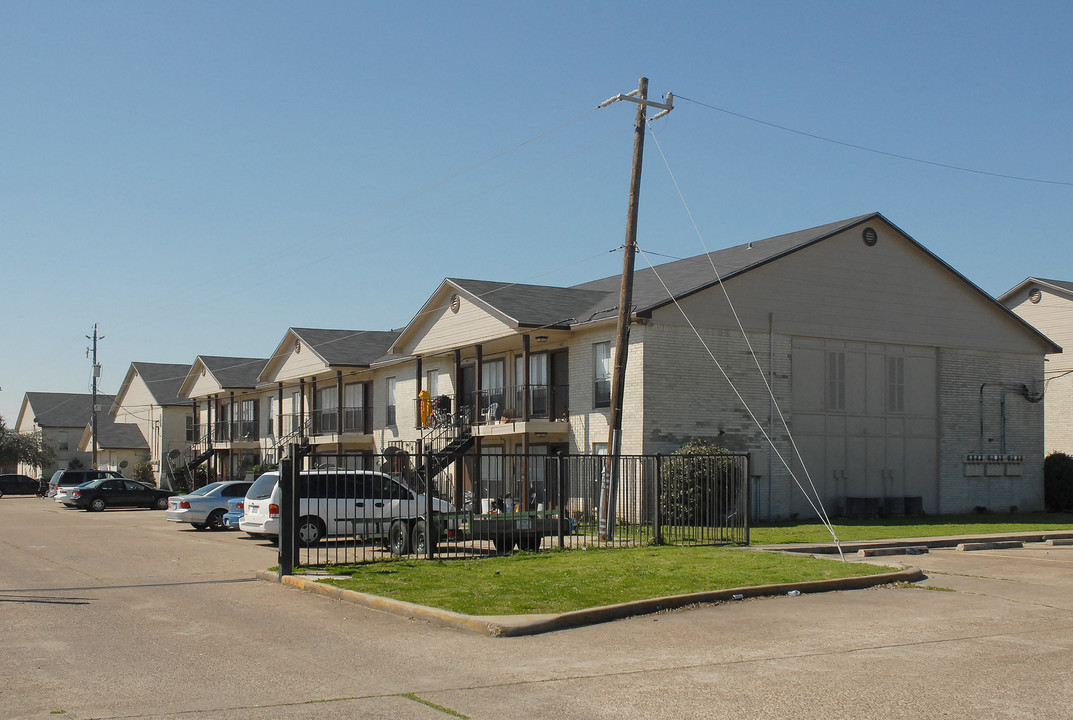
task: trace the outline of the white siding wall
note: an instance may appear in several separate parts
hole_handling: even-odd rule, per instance
[[[1063,348],[1064,352],[1047,355],[1045,408],[1046,422],[1045,449],[1047,453],[1058,452],[1073,454],[1073,363],[1073,298],[1066,294],[1046,289],[1041,286],[1030,285],[1006,301],[1012,310]],[[1028,296],[1032,289],[1041,288],[1041,296],[1038,304],[1029,302]]]

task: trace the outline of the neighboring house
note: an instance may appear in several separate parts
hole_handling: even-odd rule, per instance
[[[1045,374],[1044,401],[1046,421],[1045,448],[1048,454],[1056,451],[1073,455],[1073,282],[1043,279],[1030,277],[999,297],[1000,301],[1033,326],[1070,352],[1056,352],[1048,354]]]
[[[996,510],[1042,509],[1043,409],[1040,399],[1044,356],[1059,348],[877,212],[636,272],[622,435],[623,454],[671,452],[695,438],[752,454],[753,517],[770,519],[818,514],[795,484],[814,485],[828,513],[864,511],[954,513],[985,507]],[[396,377],[377,380],[397,392],[399,437],[416,435],[414,415],[402,416],[435,371],[440,393],[452,394],[455,406],[472,408],[480,453],[606,452],[619,280],[617,276],[567,288],[449,279],[440,286],[390,349],[397,356],[413,356]],[[779,417],[785,418],[801,456],[799,461]],[[726,296],[731,298],[746,335],[739,330]],[[773,438],[777,454],[770,451],[765,434]]]
[[[51,466],[44,468],[34,468],[23,464],[19,465],[18,472],[37,477],[49,477],[57,470],[73,466],[92,467],[92,452],[79,450],[79,442],[85,429],[92,419],[94,410],[92,394],[42,392],[27,392],[24,397],[14,429],[19,433],[30,434],[40,432],[43,440],[57,451],[56,461]],[[107,415],[107,409],[114,400],[114,396],[97,394],[98,426]]]
[[[174,450],[183,451],[188,445],[188,431],[193,421],[193,403],[188,399],[179,397],[178,392],[190,369],[190,364],[132,362],[109,411],[117,424],[129,424],[137,426],[148,444],[154,479],[160,487],[168,487],[167,454]]]
[[[128,477],[132,476],[132,470],[135,465],[150,461],[149,445],[139,428],[135,425],[127,423],[116,423],[113,417],[105,412],[100,412],[98,419],[97,437],[98,459],[98,467],[102,469],[115,470]],[[87,424],[79,441],[79,451],[92,452],[92,424]]]
[[[386,351],[398,339],[398,332],[296,328],[290,328],[266,364],[258,379],[265,398],[272,397],[267,417],[273,417],[277,434],[276,447],[285,448],[288,443],[309,439],[315,454],[370,453],[382,447],[375,439],[374,428],[384,429],[394,426],[397,400],[392,382],[375,382],[377,377],[387,377],[391,367],[409,362],[407,358],[391,358]],[[266,462],[275,462],[276,457],[266,457]]]
[[[274,404],[275,398],[271,388],[266,391],[258,389],[258,377],[266,365],[267,359],[199,355],[191,366],[178,392],[180,396],[193,400],[193,413],[187,433],[188,448],[169,464],[174,468],[180,465],[193,468],[207,461],[218,479],[241,478],[247,469],[261,462],[266,448],[275,448],[277,432]]]

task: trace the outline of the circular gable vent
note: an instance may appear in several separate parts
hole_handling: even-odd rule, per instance
[[[1038,304],[1041,300],[1042,296],[1041,290],[1038,288],[1033,288],[1030,292],[1028,298],[1030,302],[1034,304]]]
[[[862,237],[865,244],[870,247],[877,245],[878,238],[877,233],[873,227],[866,227],[862,233]]]

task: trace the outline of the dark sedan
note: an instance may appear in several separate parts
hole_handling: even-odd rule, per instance
[[[168,505],[168,498],[174,494],[172,491],[157,489],[136,481],[119,478],[107,478],[88,482],[71,490],[70,497],[64,499],[64,504],[92,511],[102,511],[107,507],[145,507],[153,509],[164,510]]]
[[[0,497],[6,494],[40,494],[40,485],[39,481],[22,474],[0,474]]]

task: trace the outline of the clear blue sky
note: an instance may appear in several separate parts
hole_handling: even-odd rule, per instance
[[[1066,2],[419,2],[66,2],[7,0],[0,5],[0,240],[4,296],[0,413],[12,426],[26,391],[89,392],[88,334],[100,323],[101,391],[115,392],[131,361],[190,363],[198,355],[268,356],[290,326],[380,330],[405,325],[445,276],[565,285],[618,273],[628,194],[634,106],[622,103],[594,112],[596,104],[649,78],[651,98],[675,92],[677,109],[653,128],[708,248],[716,249],[878,210],[993,296],[1031,275],[1073,280],[1068,234],[1073,178],[1071,150],[1073,4]],[[647,251],[681,258],[704,252],[651,135],[646,148],[638,243]],[[936,163],[1053,182],[1028,182],[918,163],[822,141],[799,132]],[[711,106],[799,131],[790,132],[706,107]]]

